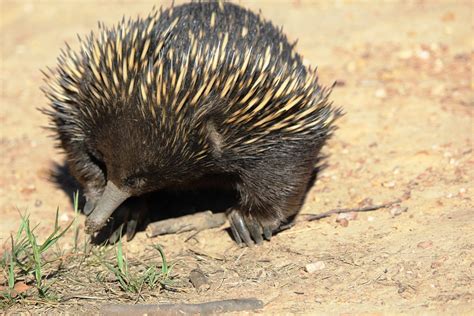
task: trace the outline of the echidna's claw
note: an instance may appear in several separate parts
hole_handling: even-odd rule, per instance
[[[124,223],[121,223],[118,228],[115,229],[110,235],[108,239],[109,244],[114,244],[119,241],[122,235],[123,227],[124,227]]]
[[[251,235],[256,244],[260,244],[263,242],[262,233],[262,228],[261,226],[255,219],[251,218],[246,218],[245,222],[246,222],[247,227],[250,232]]]
[[[242,239],[240,237],[238,230],[237,230],[235,225],[233,222],[232,216],[229,213],[228,217],[229,223],[230,221],[230,226],[233,238],[234,238],[235,242],[239,245],[243,244],[242,243]]]
[[[139,220],[138,216],[134,216],[134,218],[131,218],[126,224],[126,235],[127,241],[128,241],[132,240],[136,233],[137,228]]]
[[[231,225],[235,226],[234,227],[234,230],[240,238],[242,240],[243,240],[248,247],[253,247],[254,243],[251,238],[250,233],[244,220],[242,215],[241,215],[239,211],[233,210],[230,213]],[[234,237],[237,242],[237,238]]]
[[[269,226],[264,226],[263,229],[263,234],[266,240],[270,241],[272,236],[272,231]]]
[[[264,225],[258,220],[250,215],[248,216],[242,215],[240,211],[235,209],[230,209],[227,214],[232,234],[236,242],[240,245],[244,242],[247,246],[251,247],[255,244],[261,244],[264,239],[270,241],[273,234],[289,228],[293,226],[294,222],[285,223],[279,226],[277,225]]]
[[[228,217],[230,224],[231,231],[235,241],[240,245],[244,242],[247,246],[251,247],[255,244],[261,244],[265,238],[265,240],[270,240],[273,232],[272,227],[263,225],[256,219],[250,216],[246,216],[242,215],[240,211],[232,209],[228,213]]]

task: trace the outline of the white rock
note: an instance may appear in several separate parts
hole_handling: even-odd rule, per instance
[[[381,88],[380,88],[375,91],[375,97],[379,98],[383,98],[382,99],[387,97],[387,93],[385,89]]]
[[[305,266],[305,270],[309,273],[313,273],[317,271],[319,271],[325,269],[325,263],[322,261],[319,261],[315,262],[308,264]]]
[[[66,213],[64,213],[60,216],[59,220],[63,222],[65,222],[69,221],[70,218],[69,217]]]

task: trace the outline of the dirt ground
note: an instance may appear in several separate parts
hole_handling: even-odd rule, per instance
[[[198,292],[190,286],[186,291],[174,292],[164,291],[142,303],[173,302],[199,302],[227,298],[256,297],[265,301],[264,314],[307,314],[316,313],[343,314],[428,313],[468,314],[473,308],[474,233],[473,184],[474,167],[473,146],[473,111],[474,89],[472,63],[474,57],[472,7],[471,1],[389,1],[385,2],[345,1],[267,1],[241,1],[242,5],[256,10],[261,8],[264,16],[283,28],[291,40],[299,39],[297,49],[309,64],[318,66],[321,82],[329,86],[335,79],[339,82],[332,95],[335,104],[343,106],[347,114],[339,121],[339,129],[325,148],[328,166],[320,175],[308,195],[301,214],[315,214],[335,208],[376,204],[401,199],[400,207],[361,213],[345,227],[336,221],[336,216],[312,222],[299,221],[296,226],[279,234],[270,241],[253,248],[240,248],[235,245],[224,228],[205,231],[188,240],[192,232],[149,239],[143,232],[125,246],[129,256],[139,258],[148,254],[150,244],[161,243],[169,260],[177,262],[174,274],[186,277],[193,268],[200,267],[212,281],[210,290]],[[54,162],[61,163],[63,158],[42,126],[48,121],[36,108],[45,106],[47,101],[38,88],[43,84],[40,69],[55,65],[55,59],[66,41],[77,47],[76,34],[87,34],[101,20],[110,25],[125,15],[146,15],[156,2],[114,1],[9,1],[1,0],[0,189],[0,243],[4,242],[20,223],[19,211],[29,211],[32,223],[40,223],[39,234],[52,228],[57,206],[63,223],[71,220],[73,213],[70,197],[47,178]],[[58,311],[96,311],[102,301],[78,300],[53,306]],[[317,271],[308,273],[305,266],[316,262]],[[94,295],[107,297],[107,292]]]

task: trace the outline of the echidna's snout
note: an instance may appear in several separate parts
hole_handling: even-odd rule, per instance
[[[102,196],[98,201],[95,206],[90,204],[86,205],[86,214],[88,211],[90,215],[88,217],[85,224],[87,233],[93,233],[97,231],[104,226],[107,220],[112,214],[125,200],[131,196],[129,192],[122,190],[116,186],[112,181],[108,181]]]

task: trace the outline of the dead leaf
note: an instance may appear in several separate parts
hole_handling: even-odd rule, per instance
[[[17,282],[14,286],[14,291],[15,291],[19,294],[26,292],[27,290],[31,288],[32,287],[28,285],[23,282]]]

